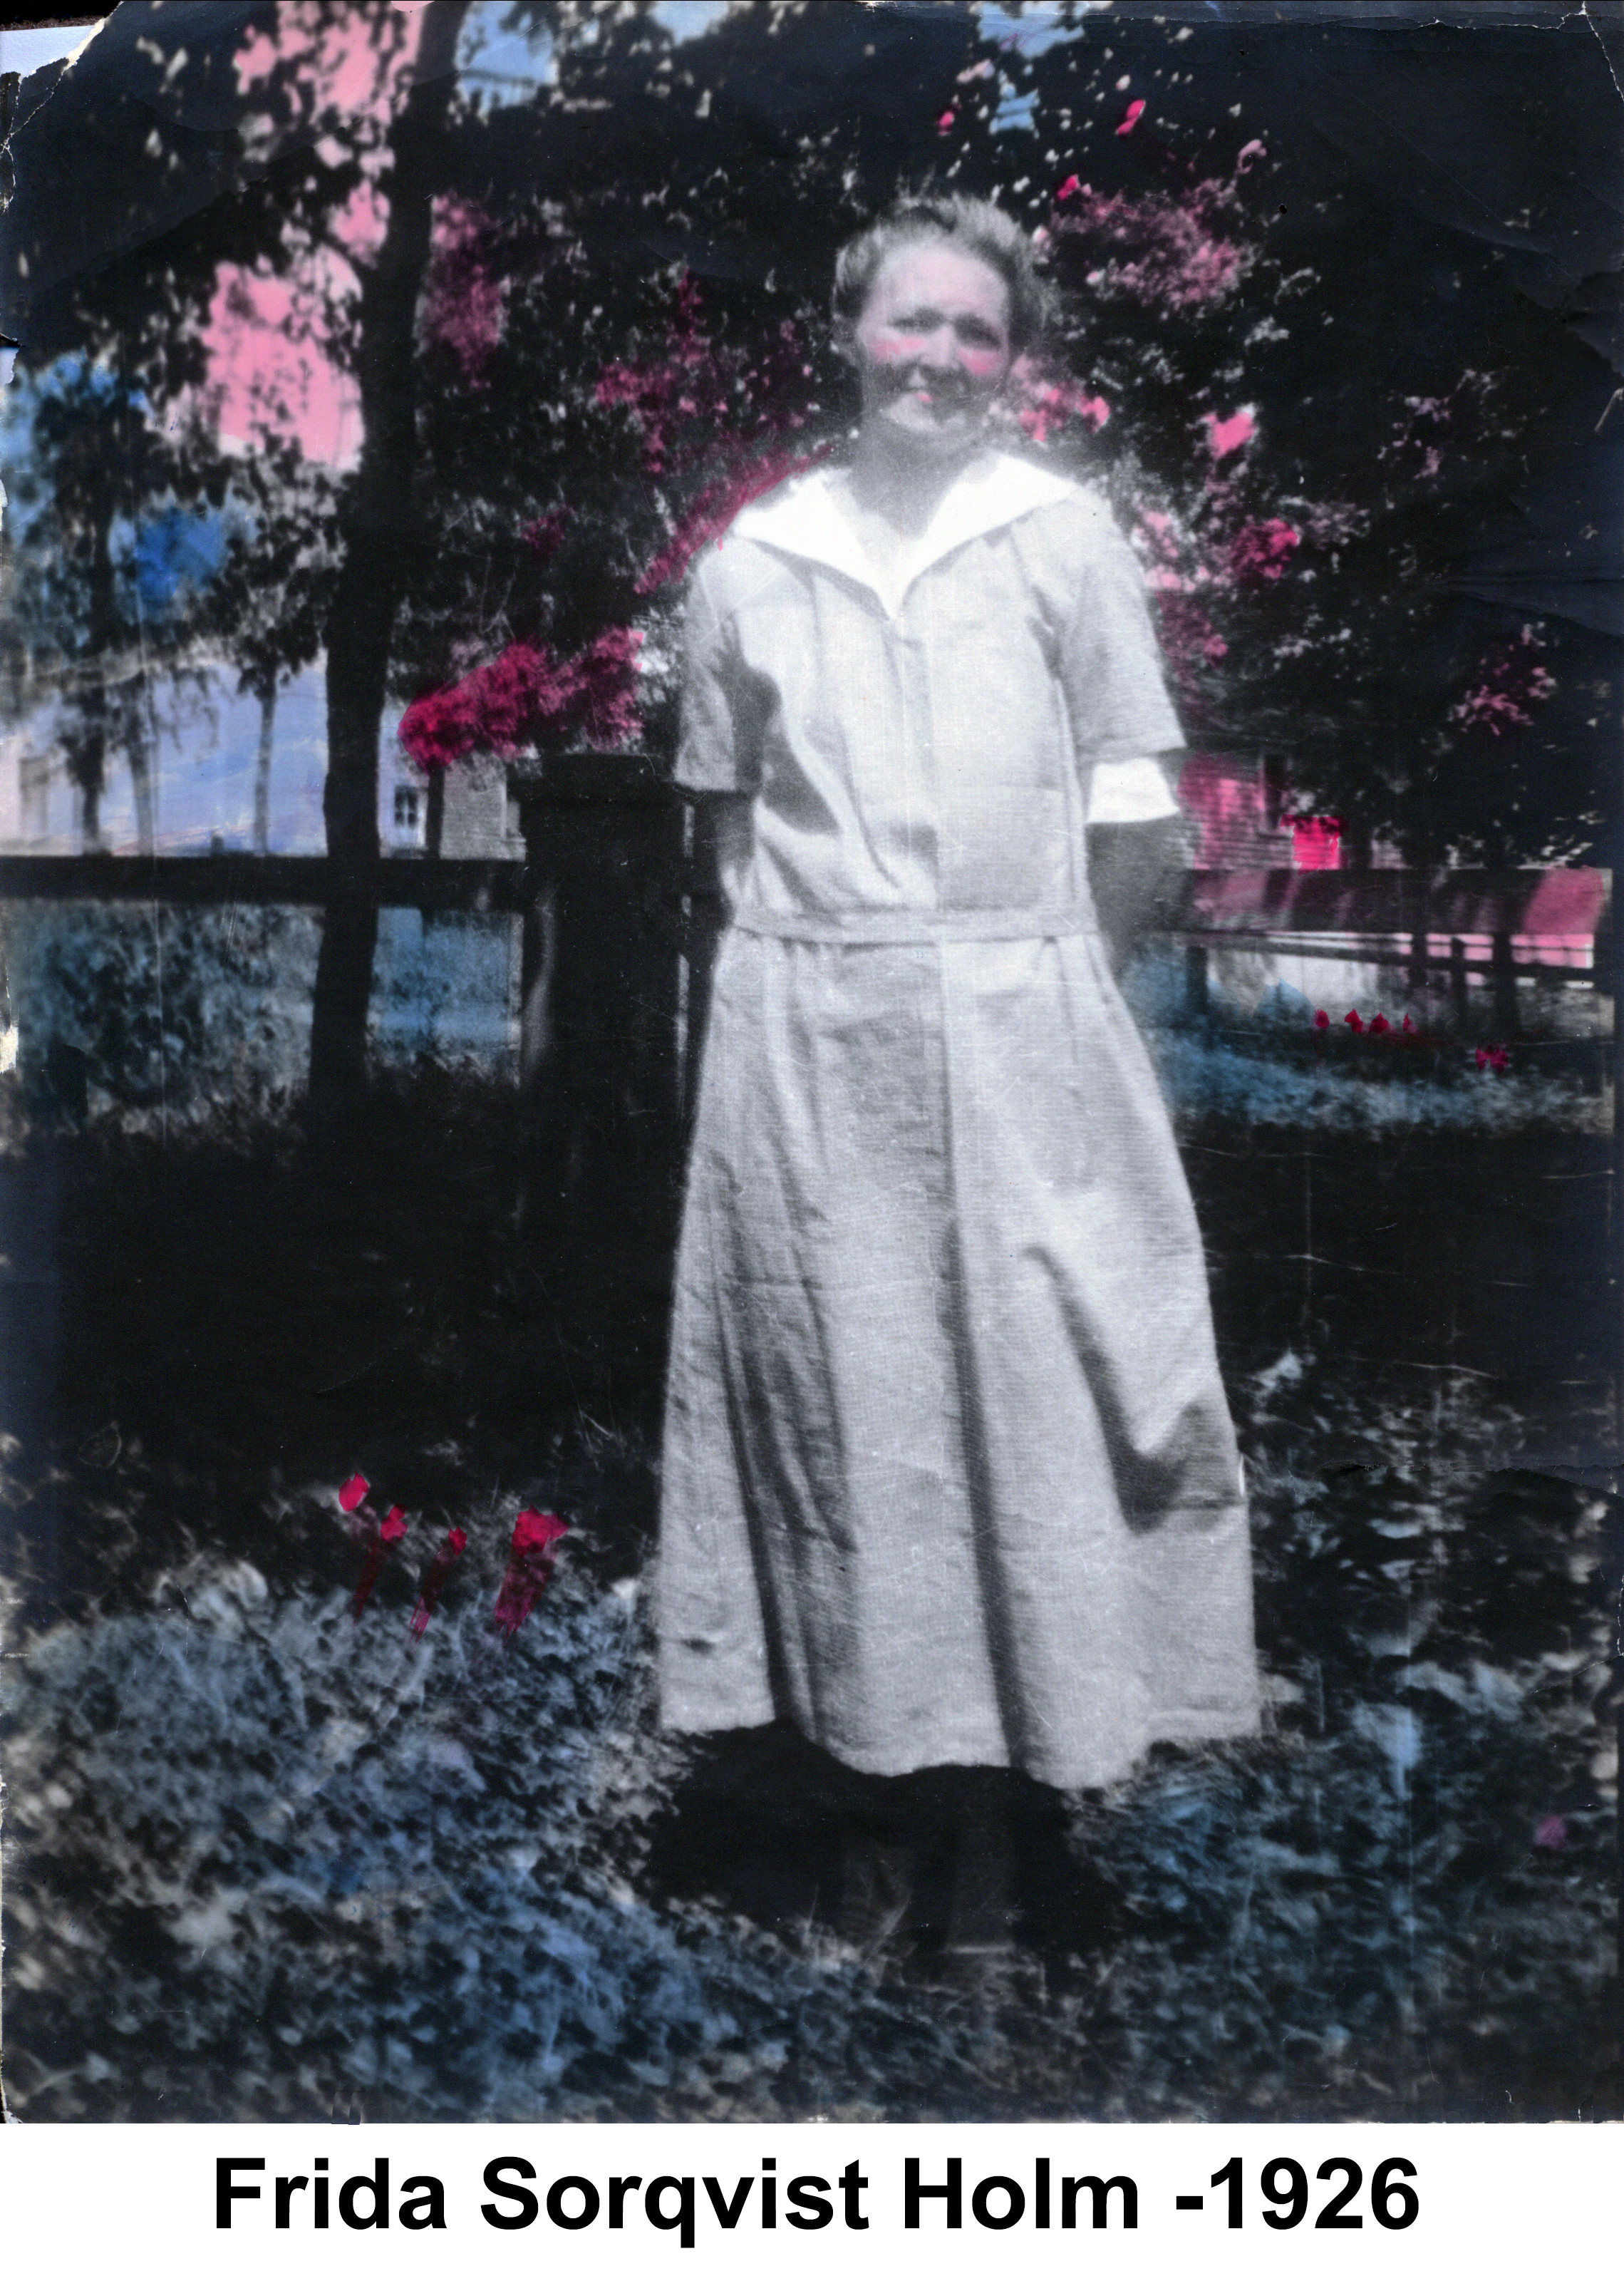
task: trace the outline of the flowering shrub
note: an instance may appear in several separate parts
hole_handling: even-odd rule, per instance
[[[419,331],[426,346],[444,349],[453,360],[465,386],[480,390],[489,386],[491,365],[502,341],[511,281],[494,268],[489,243],[493,226],[481,210],[463,201],[443,199],[436,204],[433,249],[419,313]]]
[[[1088,269],[1087,284],[1103,300],[1124,299],[1160,313],[1185,313],[1226,300],[1238,290],[1257,259],[1257,248],[1242,235],[1245,224],[1235,182],[1206,179],[1181,192],[1104,195],[1072,175],[1059,188],[1048,228],[1057,243],[1071,236],[1085,240],[1097,265]]]
[[[1481,664],[1477,680],[1451,710],[1451,719],[1463,727],[1482,729],[1497,739],[1512,728],[1531,726],[1535,707],[1547,700],[1556,690],[1556,681],[1539,661],[1543,644],[1527,625],[1519,635],[1498,645]]]
[[[610,629],[576,655],[560,661],[545,646],[514,642],[489,664],[476,668],[453,686],[418,699],[406,709],[398,730],[401,744],[425,769],[442,769],[475,752],[509,758],[527,749],[541,736],[566,737],[579,731],[596,749],[613,749],[635,739],[639,720],[635,694],[635,659],[643,637],[636,629]]]

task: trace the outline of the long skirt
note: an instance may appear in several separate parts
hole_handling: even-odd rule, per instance
[[[1258,1723],[1249,1536],[1240,1465],[1214,1350],[1205,1261],[1189,1194],[1148,1054],[1113,982],[1099,937],[860,944],[780,939],[734,930],[719,959],[679,1259],[664,1453],[658,1593],[662,1719],[675,1729],[717,1730],[786,1717],[835,1758],[867,1774],[898,1774],[936,1764],[1011,1766],[1058,1788],[1102,1786],[1127,1773],[1152,1741],[1239,1736]]]

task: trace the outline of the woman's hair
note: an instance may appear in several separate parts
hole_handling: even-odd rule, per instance
[[[836,262],[832,306],[837,327],[847,336],[859,319],[878,274],[889,256],[901,246],[931,239],[944,240],[983,262],[1004,281],[1009,295],[1011,343],[1017,353],[1035,344],[1045,329],[1051,315],[1051,290],[1036,269],[1031,241],[1019,225],[993,203],[956,193],[926,193],[900,196],[891,207],[842,248]]]

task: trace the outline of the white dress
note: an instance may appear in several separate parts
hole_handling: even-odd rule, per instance
[[[752,793],[754,843],[743,898],[719,957],[678,1268],[664,1455],[658,1602],[663,1719],[678,1729],[729,1728],[784,1716],[850,1766],[888,1775],[943,1762],[1012,1765],[1061,1788],[1113,1781],[1156,1739],[1237,1736],[1258,1722],[1248,1525],[1234,1434],[1216,1364],[1201,1238],[1147,1052],[1114,985],[1088,898],[1089,779],[1181,745],[1134,558],[1099,496],[1022,459],[988,454],[953,484],[889,595],[881,592],[827,470],[783,487],[743,514],[695,575],[680,778],[694,789]]]

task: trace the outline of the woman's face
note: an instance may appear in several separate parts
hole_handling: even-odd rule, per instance
[[[926,239],[894,250],[877,273],[853,334],[866,428],[915,454],[949,458],[978,438],[993,399],[1007,376],[1012,363],[1009,290],[1003,278],[988,264],[945,240]]]

